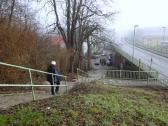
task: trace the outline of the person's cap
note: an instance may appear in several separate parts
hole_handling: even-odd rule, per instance
[[[53,65],[56,65],[56,61],[51,61],[52,66]]]

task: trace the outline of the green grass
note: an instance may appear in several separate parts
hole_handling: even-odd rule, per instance
[[[72,89],[68,95],[56,97],[54,98],[32,102],[28,104],[17,106],[6,113],[2,113],[0,116],[0,125],[5,126],[5,125],[28,126],[52,126],[50,125],[57,126],[74,126],[78,125],[95,126],[114,126],[118,125],[125,126],[135,126],[133,125],[142,126],[164,126],[168,125],[168,102],[164,99],[166,93],[162,97],[162,91],[145,90],[136,88],[117,87],[108,85],[94,84],[83,84]],[[47,108],[50,107],[50,109]]]

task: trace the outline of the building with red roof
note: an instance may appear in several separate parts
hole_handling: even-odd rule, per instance
[[[50,36],[50,40],[52,45],[60,46],[62,48],[66,48],[66,46],[62,36]]]

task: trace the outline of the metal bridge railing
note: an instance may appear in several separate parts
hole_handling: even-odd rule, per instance
[[[15,68],[20,69],[23,71],[24,71],[28,72],[29,76],[29,78],[30,82],[27,84],[0,84],[0,87],[31,87],[33,99],[34,101],[36,98],[34,88],[35,87],[54,87],[56,88],[57,86],[62,87],[66,87],[66,93],[68,89],[67,80],[67,76],[56,74],[50,73],[43,71],[34,69],[21,66],[14,65],[2,62],[0,62],[0,65],[3,66]],[[53,78],[54,74],[55,75],[59,76],[65,80],[63,85],[49,85],[35,84],[33,81],[32,71],[33,72],[35,72],[43,74],[51,74]]]
[[[106,70],[108,71],[104,71],[104,75],[105,73],[104,78],[107,79],[113,79],[128,80],[147,80],[149,78],[157,78],[158,74],[157,72],[153,71],[137,71],[121,70]]]
[[[105,70],[107,71],[102,71],[102,77],[101,75],[102,79],[101,80],[106,82],[106,83],[110,82],[109,83],[113,82],[114,84],[116,83],[115,80],[121,80],[120,84],[124,84],[124,82],[129,83],[132,81],[133,82],[138,83],[139,86],[143,85],[146,86],[148,85],[153,86],[161,86],[167,88],[168,84],[168,79],[162,78],[163,79],[159,78],[158,77],[158,72],[154,71],[137,71],[121,70]],[[135,83],[134,85],[136,85]]]
[[[148,85],[159,86],[157,85],[164,87],[164,88],[168,88],[168,79],[164,79],[154,78],[149,78],[148,81],[147,85],[148,83]]]

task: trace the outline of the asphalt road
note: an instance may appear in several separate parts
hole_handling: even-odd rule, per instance
[[[158,55],[142,49],[135,47],[134,50],[134,58],[138,59],[139,60],[140,58],[141,62],[142,62],[150,66],[151,65],[151,67],[158,71],[160,73],[159,76],[162,77],[164,75],[168,77],[168,58]],[[127,53],[131,56],[133,56],[133,46],[127,43],[122,43],[124,44],[119,44],[118,47],[123,50],[123,51]],[[151,64],[151,59],[152,59],[152,63]]]

